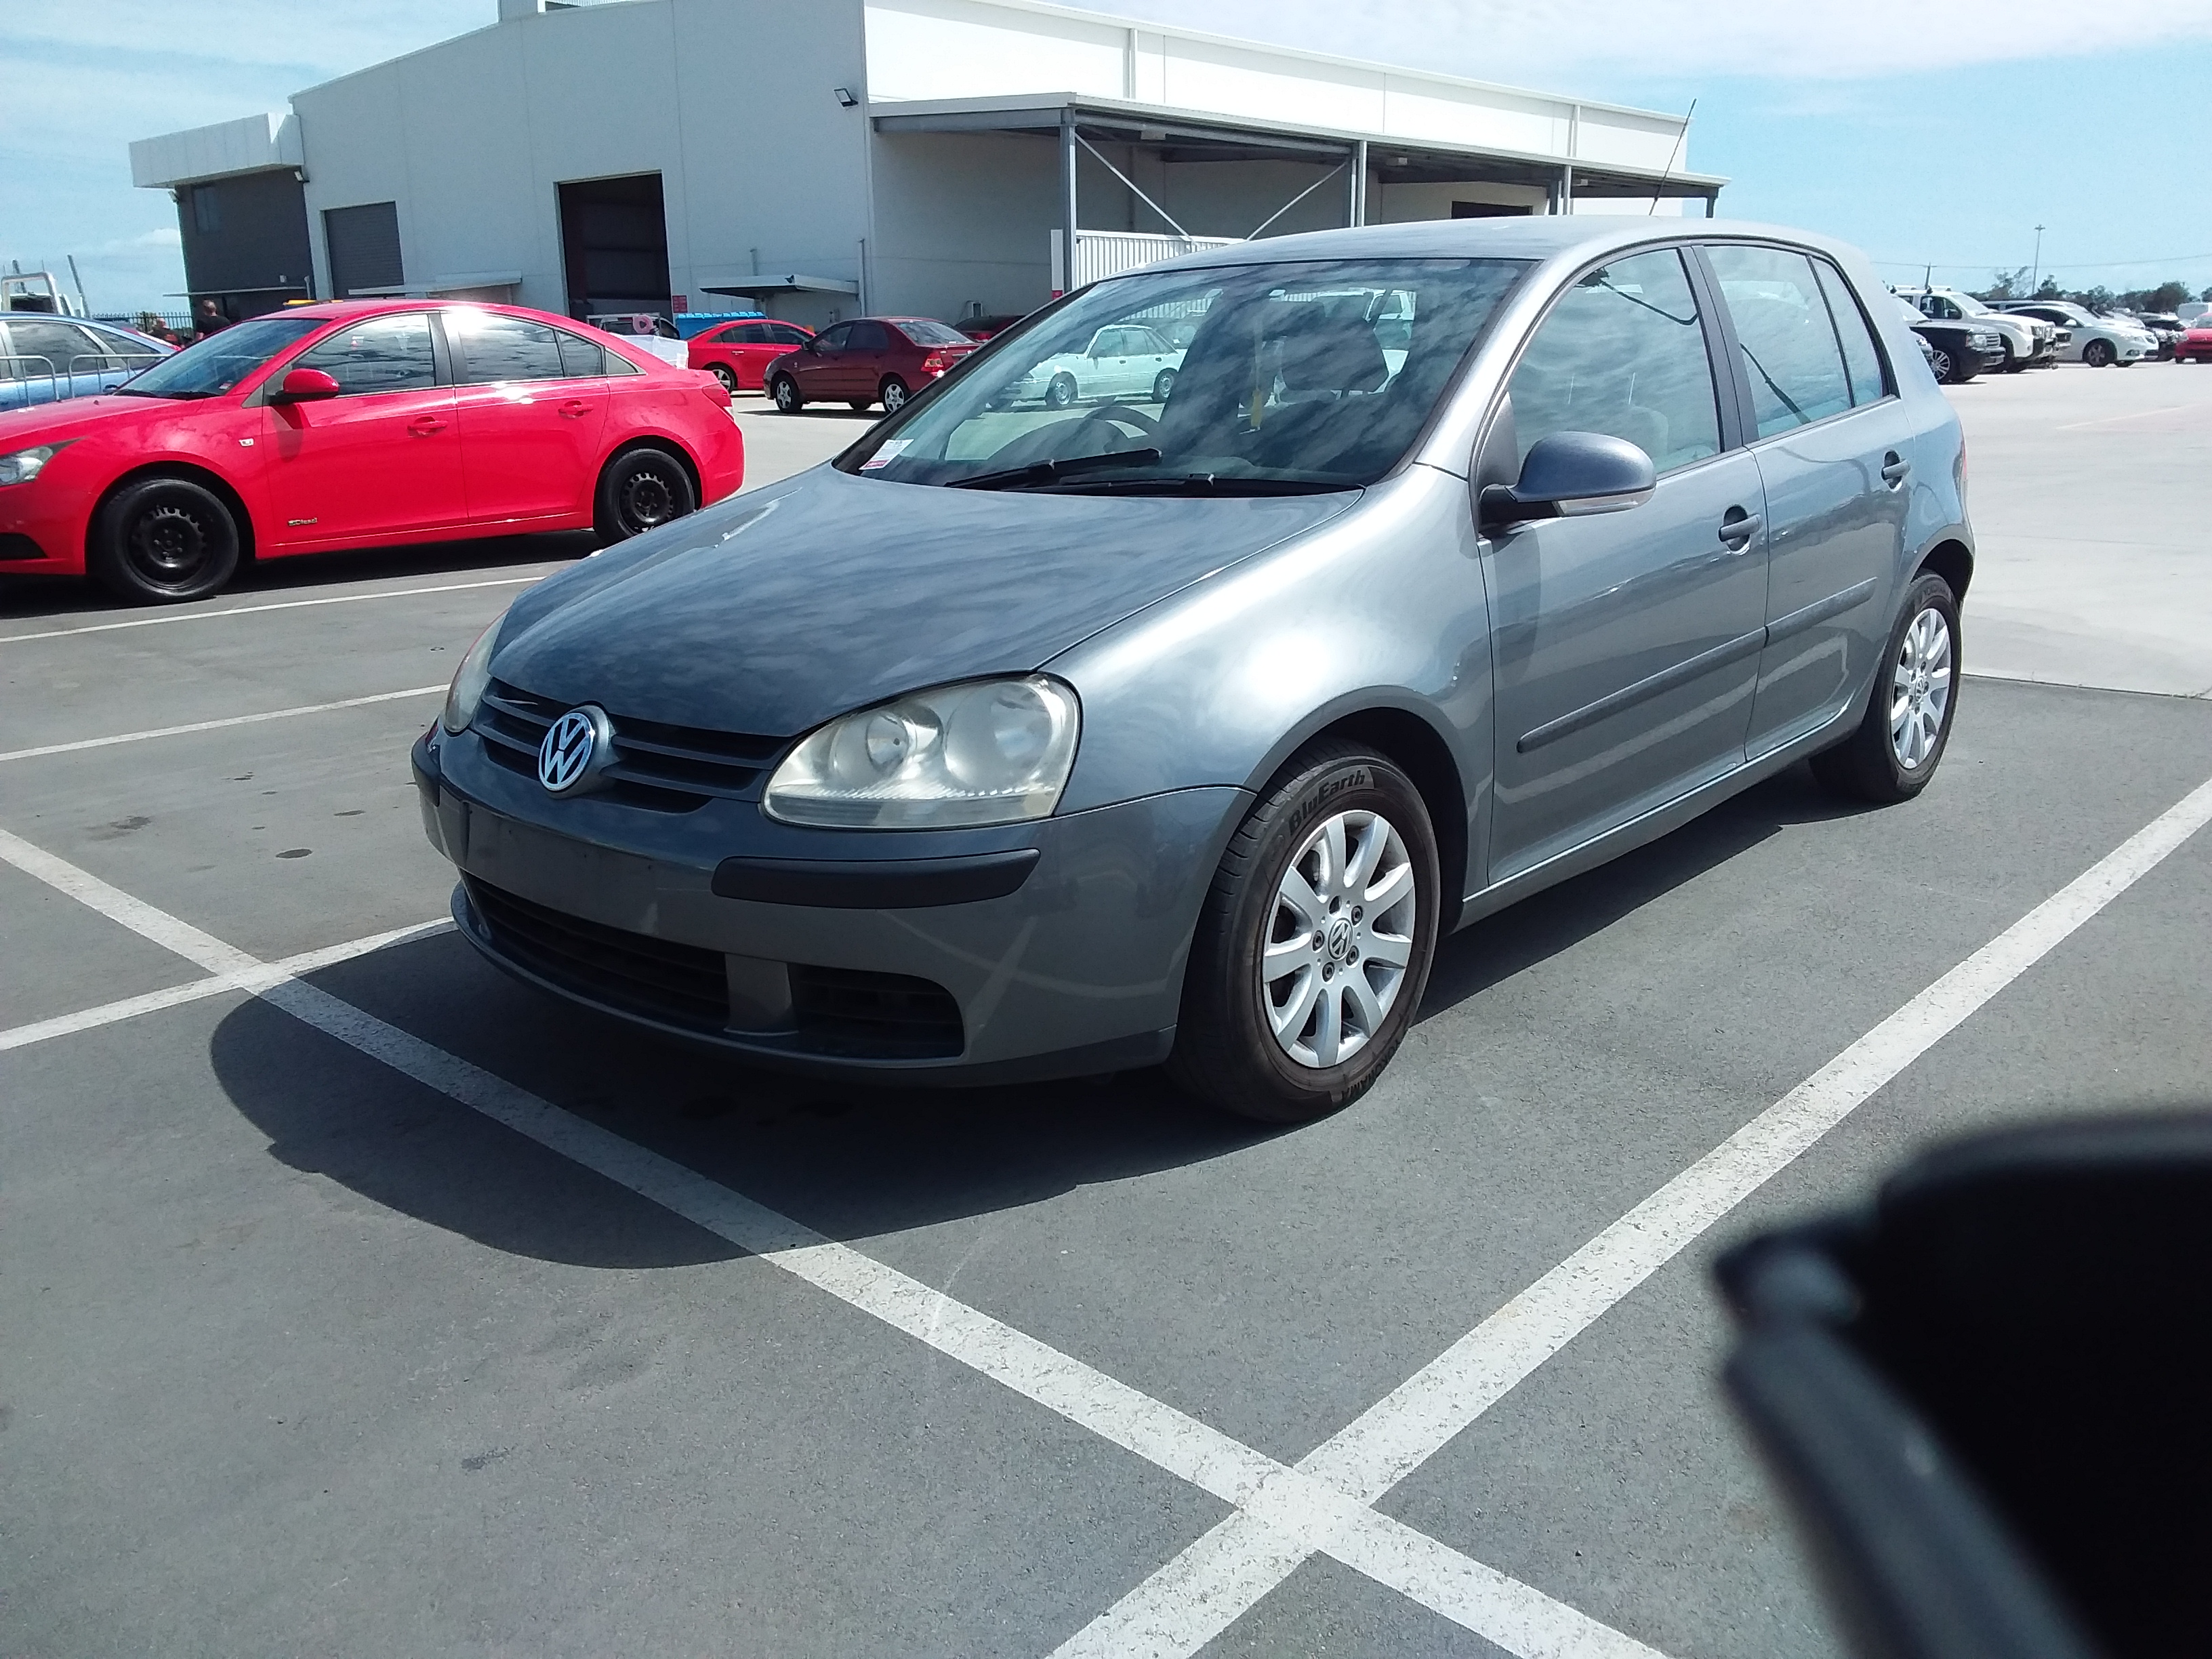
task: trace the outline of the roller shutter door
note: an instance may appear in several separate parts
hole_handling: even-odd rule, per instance
[[[362,289],[394,288],[404,282],[395,202],[386,202],[324,210],[332,290],[336,297],[346,299]]]

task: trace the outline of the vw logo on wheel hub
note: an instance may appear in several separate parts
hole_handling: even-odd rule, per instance
[[[546,791],[556,794],[574,793],[596,777],[612,757],[612,731],[607,714],[595,706],[585,705],[565,713],[550,726],[543,739],[538,756],[538,775]]]

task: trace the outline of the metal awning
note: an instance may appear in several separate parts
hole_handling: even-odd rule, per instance
[[[699,285],[698,292],[720,295],[753,297],[787,293],[822,293],[858,297],[861,289],[857,281],[795,273],[779,276],[758,276],[740,282]]]
[[[1088,138],[1116,143],[1138,143],[1158,149],[1166,161],[1301,159],[1336,162],[1364,143],[1376,174],[1383,183],[1484,182],[1553,186],[1571,166],[1576,195],[1710,199],[1729,182],[1725,176],[1586,160],[1494,147],[1465,145],[1285,123],[1259,124],[1180,108],[1066,93],[1012,97],[872,102],[868,110],[875,130],[887,134],[997,131],[1055,138],[1066,122]]]

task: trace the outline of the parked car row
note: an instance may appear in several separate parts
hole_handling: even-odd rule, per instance
[[[1897,302],[1900,318],[1919,339],[1929,366],[1940,383],[1962,384],[2005,363],[2005,343],[1998,330],[1961,317],[1954,319],[1929,314],[1900,295]]]
[[[2173,360],[2178,362],[2212,362],[2212,313],[2199,316],[2187,323],[2174,343]]]
[[[1939,322],[1966,323],[1996,335],[2002,356],[1995,367],[2008,373],[2054,365],[2064,346],[2059,326],[2035,315],[2015,316],[1995,309],[1974,296],[1955,289],[1940,288],[1901,288],[1894,291],[1925,317]]]
[[[666,363],[643,343],[516,307],[389,299],[294,307],[249,319],[155,360],[112,391],[0,414],[0,574],[92,574],[120,596],[143,603],[198,599],[222,589],[243,561],[360,547],[545,531],[592,528],[611,541],[649,530],[736,491],[743,477],[743,447],[726,390],[712,377]],[[5,324],[20,343],[25,319],[11,315]]]
[[[2001,302],[2000,315],[2034,318],[2066,331],[2067,337],[2059,349],[2062,359],[2095,367],[2127,366],[2161,356],[2157,337],[2131,317],[2097,314],[2073,301],[2037,301]]]

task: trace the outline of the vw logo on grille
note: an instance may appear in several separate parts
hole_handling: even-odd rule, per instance
[[[611,757],[611,726],[604,711],[587,704],[566,712],[547,731],[539,750],[538,773],[542,786],[551,793],[570,793],[597,775]]]

